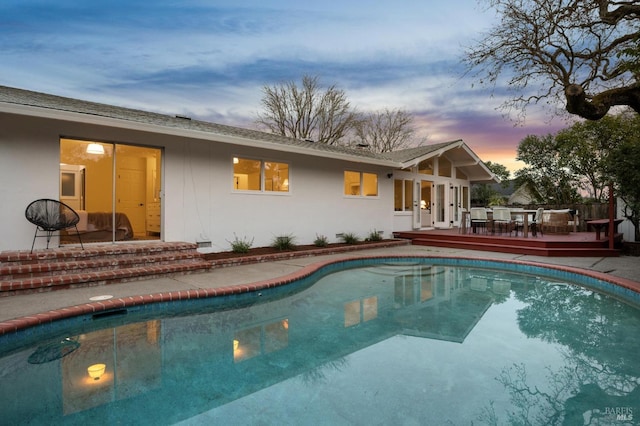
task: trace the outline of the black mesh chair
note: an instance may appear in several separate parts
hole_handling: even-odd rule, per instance
[[[47,241],[47,250],[49,247],[49,243],[54,232],[74,227],[82,249],[84,249],[77,226],[80,219],[78,214],[69,206],[59,201],[51,199],[39,199],[28,205],[25,211],[25,216],[28,221],[36,225],[36,229],[33,240],[31,252],[33,252],[35,241],[37,237],[46,237]],[[44,232],[46,235],[38,235],[38,232]]]

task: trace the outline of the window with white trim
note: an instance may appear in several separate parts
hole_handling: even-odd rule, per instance
[[[378,197],[378,174],[355,171],[344,171],[344,195],[350,196],[373,197]]]
[[[243,191],[271,192],[289,192],[289,165],[285,163],[233,157],[233,186],[234,190]]]
[[[394,182],[394,211],[413,211],[413,180],[395,179]]]

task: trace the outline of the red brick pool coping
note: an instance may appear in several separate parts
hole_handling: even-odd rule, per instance
[[[0,335],[14,333],[32,327],[72,317],[147,304],[214,297],[257,291],[282,286],[307,277],[325,267],[334,264],[357,260],[393,258],[407,258],[456,259],[474,261],[482,261],[540,267],[587,276],[628,289],[640,294],[640,282],[614,276],[604,273],[573,267],[561,265],[552,265],[536,262],[512,260],[502,260],[471,257],[408,254],[406,255],[373,255],[354,256],[317,262],[288,275],[247,284],[236,285],[212,289],[198,289],[167,292],[125,297],[82,304],[54,310],[0,322]]]

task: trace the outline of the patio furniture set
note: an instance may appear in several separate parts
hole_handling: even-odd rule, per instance
[[[570,210],[545,210],[541,208],[530,210],[519,208],[495,207],[490,209],[482,207],[477,207],[463,212],[461,224],[461,233],[466,233],[469,227],[473,233],[485,232],[483,233],[499,234],[515,232],[516,237],[521,230],[523,237],[527,238],[530,230],[533,237],[543,233],[565,234],[576,231],[579,219],[577,212],[573,214]]]

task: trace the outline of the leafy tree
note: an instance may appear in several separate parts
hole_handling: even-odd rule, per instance
[[[357,124],[358,116],[347,99],[345,92],[332,85],[323,91],[320,86],[319,78],[306,75],[302,79],[301,86],[297,85],[295,81],[291,81],[263,87],[263,97],[261,101],[264,112],[258,114],[256,122],[276,134],[304,140],[310,140],[331,145],[339,144],[342,140]]]
[[[501,205],[505,203],[502,197],[490,184],[475,184],[472,188],[472,198],[475,203],[483,205]],[[502,188],[506,188],[510,183],[509,179],[510,175],[509,171],[504,165],[497,163],[493,163],[488,160],[485,164],[489,170],[497,176],[501,181]]]
[[[466,51],[465,60],[470,72],[474,72],[482,84],[494,85],[505,77],[514,95],[504,102],[503,107],[509,109],[514,108],[524,113],[527,105],[545,100],[551,103],[565,100],[567,112],[592,120],[600,119],[614,106],[627,105],[640,114],[640,94],[639,73],[640,1],[593,0],[484,0],[488,6],[495,9],[499,17],[498,24],[487,32],[477,44]]]
[[[527,184],[536,189],[537,194],[541,197],[540,202],[552,204],[565,204],[579,201],[580,197],[576,189],[576,177],[567,167],[563,167],[561,161],[554,136],[550,134],[543,137],[532,135],[525,137],[518,146],[516,159],[524,162],[528,165],[516,172],[516,186]]]
[[[629,126],[628,119],[620,115],[615,116],[606,116],[597,121],[589,121],[579,122],[570,127],[559,132],[556,136],[556,140],[559,157],[559,166],[568,168],[578,175],[584,177],[579,187],[586,191],[598,202],[602,202],[604,191],[609,182],[606,173],[607,156],[611,148],[615,146],[626,137]]]
[[[610,152],[608,160],[608,171],[615,181],[617,189],[617,194],[625,203],[623,214],[625,218],[629,219],[635,227],[635,241],[640,241],[640,141],[637,131],[640,131],[640,125],[632,138],[628,138],[617,146]]]
[[[363,115],[359,121],[355,129],[355,133],[359,144],[365,145],[369,146],[372,151],[381,153],[394,151],[414,145],[413,141],[415,132],[413,125],[413,116],[408,112],[398,109],[393,110],[387,109],[382,110]]]

